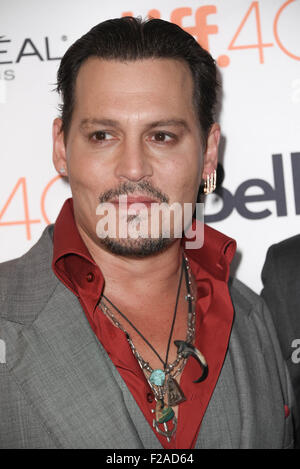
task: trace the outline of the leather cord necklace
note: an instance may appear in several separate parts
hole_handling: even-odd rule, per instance
[[[201,365],[202,369],[202,376],[196,382],[202,381],[206,378],[208,371],[207,365],[204,356],[191,344],[194,340],[195,330],[195,314],[194,297],[191,291],[192,282],[190,277],[188,259],[183,256],[182,260],[180,277],[177,291],[174,312],[168,340],[165,360],[163,360],[153,346],[127,317],[103,294],[100,303],[103,311],[112,321],[117,326],[125,333],[133,353],[146,376],[149,384],[153,390],[156,401],[155,415],[153,422],[154,427],[158,433],[165,436],[169,442],[171,438],[175,433],[177,425],[177,420],[172,407],[184,402],[186,399],[175,378],[183,369],[187,359],[190,355],[194,356]],[[168,364],[169,351],[175,323],[181,286],[182,282],[183,272],[185,273],[185,278],[187,293],[185,298],[188,303],[188,324],[186,341],[173,341],[178,348],[176,360],[171,364]],[[160,360],[163,365],[163,369],[158,369],[154,370],[150,367],[149,363],[144,360],[135,347],[129,334],[115,317],[106,302],[110,304],[120,315],[139,335]],[[164,401],[164,397],[167,392],[168,398],[168,405]]]

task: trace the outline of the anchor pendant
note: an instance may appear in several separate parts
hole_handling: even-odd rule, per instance
[[[176,430],[177,426],[177,421],[176,417],[172,408],[166,405],[162,399],[157,400],[157,401],[155,410],[150,411],[155,414],[155,419],[153,419],[153,426],[158,433],[166,438],[169,443],[171,439]],[[172,429],[168,429],[167,422],[172,421],[173,425]],[[162,430],[158,427],[162,423],[164,430]]]

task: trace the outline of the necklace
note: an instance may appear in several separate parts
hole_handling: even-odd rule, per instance
[[[186,363],[187,359],[190,355],[194,356],[201,365],[203,369],[202,376],[195,382],[199,382],[206,378],[208,370],[206,362],[203,356],[192,344],[195,334],[195,299],[192,293],[192,284],[188,260],[184,255],[182,262],[180,278],[176,298],[175,306],[172,323],[169,336],[165,360],[162,359],[155,349],[143,335],[125,315],[103,294],[100,303],[104,314],[108,316],[116,326],[124,332],[130,345],[132,351],[145,375],[148,382],[153,391],[156,402],[156,409],[151,411],[156,414],[152,424],[158,433],[166,437],[169,442],[176,431],[177,424],[177,420],[172,407],[184,402],[186,399],[175,378],[180,374]],[[187,293],[185,298],[188,303],[188,324],[186,337],[186,341],[174,341],[175,345],[178,347],[177,356],[173,363],[168,364],[168,358],[169,350],[176,318],[179,295],[184,271]],[[129,334],[122,325],[115,317],[106,302],[110,304],[133,328],[141,337],[156,355],[163,364],[163,369],[159,369],[153,370],[147,361],[145,361],[135,347]],[[164,403],[164,398],[167,393],[168,399],[168,405]]]

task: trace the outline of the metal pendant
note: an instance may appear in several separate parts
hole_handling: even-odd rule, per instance
[[[168,401],[169,406],[174,406],[178,405],[183,402],[187,400],[184,394],[176,380],[169,376],[167,381],[167,385]]]
[[[173,410],[169,406],[165,405],[164,401],[162,399],[158,399],[155,410],[152,410],[152,413],[155,413],[155,419],[153,419],[153,426],[158,433],[166,438],[169,443],[173,435],[176,431],[177,425],[177,420]],[[172,426],[171,428],[168,428],[167,422],[171,422]],[[164,430],[159,427],[159,424],[163,426]]]

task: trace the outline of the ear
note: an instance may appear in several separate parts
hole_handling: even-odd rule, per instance
[[[66,150],[64,140],[64,133],[65,132],[61,131],[62,125],[62,121],[60,118],[56,118],[53,122],[52,130],[53,146],[53,162],[56,169],[59,174],[63,176],[67,176],[67,171]]]
[[[220,127],[218,123],[214,123],[211,128],[207,140],[207,146],[204,155],[204,162],[203,166],[202,179],[204,180],[216,170],[218,161],[218,147],[220,139]]]

